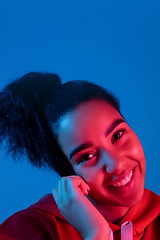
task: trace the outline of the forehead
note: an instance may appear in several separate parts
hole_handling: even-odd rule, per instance
[[[114,120],[118,118],[122,118],[119,112],[112,106],[105,101],[98,100],[94,100],[86,103],[83,103],[77,108],[71,112],[66,114],[63,118],[60,123],[58,132],[59,136],[58,140],[60,145],[62,149],[66,155],[71,149],[85,142],[89,141],[93,141],[98,138],[104,135],[105,130]]]

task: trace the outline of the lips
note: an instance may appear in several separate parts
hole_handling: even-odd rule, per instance
[[[110,185],[110,186],[118,188],[116,187],[122,187],[126,185],[131,181],[133,174],[133,170],[132,170],[122,179],[117,181]]]

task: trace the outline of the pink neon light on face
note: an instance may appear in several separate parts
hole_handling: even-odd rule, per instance
[[[124,120],[117,110],[106,102],[98,100],[94,100],[89,102],[81,104],[78,108],[65,116],[60,123],[59,132],[59,143],[63,151],[71,163],[77,175],[83,177],[90,187],[89,195],[92,200],[101,203],[105,203],[114,206],[119,206],[130,207],[136,204],[142,197],[144,188],[145,170],[145,158],[142,146],[137,136]]]

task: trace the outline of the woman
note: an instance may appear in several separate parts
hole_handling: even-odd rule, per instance
[[[145,171],[145,158],[142,146],[137,136],[128,125],[120,112],[117,99],[111,94],[97,85],[84,81],[72,81],[62,84],[58,76],[54,74],[29,73],[7,86],[1,94],[0,106],[1,116],[1,139],[6,138],[9,150],[15,155],[25,153],[32,164],[38,167],[48,166],[59,174],[61,178],[56,189],[44,197],[37,203],[22,211],[13,215],[0,226],[0,239],[39,239],[83,239],[87,240],[132,239],[154,240],[159,238],[158,229],[160,222],[160,197],[148,190],[144,189]]]

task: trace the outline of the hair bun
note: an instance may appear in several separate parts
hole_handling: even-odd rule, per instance
[[[30,72],[14,82],[10,85],[12,89],[13,100],[15,99],[14,98],[18,97],[27,104],[29,104],[28,106],[36,107],[42,105],[50,96],[51,94],[53,97],[55,91],[61,86],[61,81],[57,74],[46,73]]]
[[[4,89],[0,94],[0,146],[4,139],[8,140],[7,141],[8,152],[12,152],[15,157],[18,153],[22,153],[26,152],[28,157],[35,165],[39,166],[43,165],[42,162],[42,158],[46,155],[42,150],[45,143],[42,138],[45,134],[41,121],[44,117],[44,110],[46,103],[50,98],[54,97],[56,91],[61,85],[61,80],[56,74],[31,72],[12,82],[4,88]],[[45,129],[47,126],[46,120],[44,121]]]

